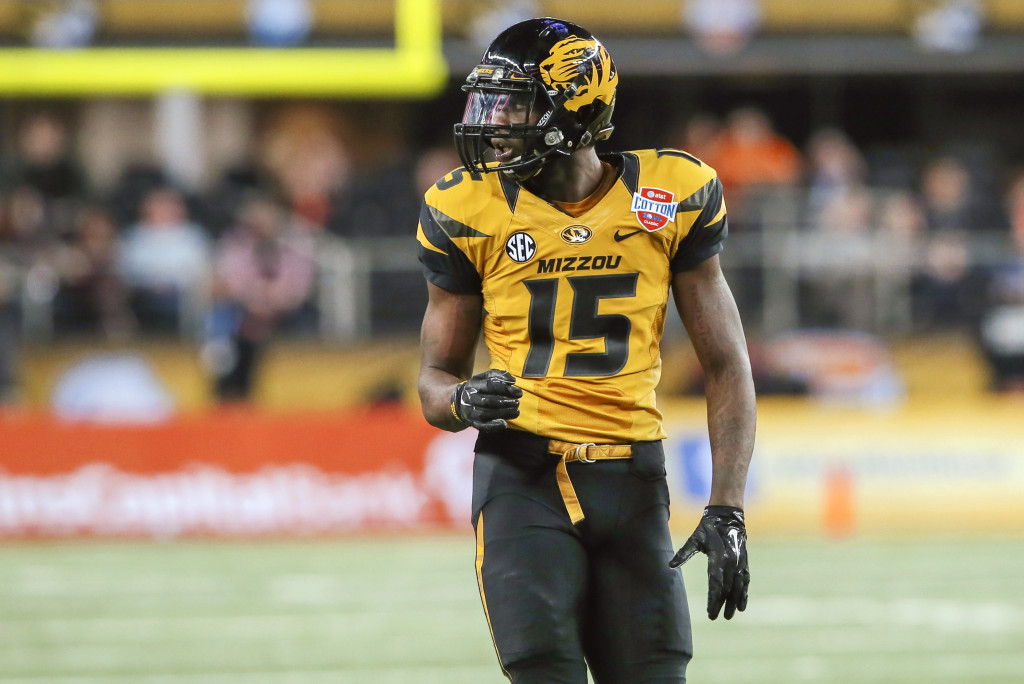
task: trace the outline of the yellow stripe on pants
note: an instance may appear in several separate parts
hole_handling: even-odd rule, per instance
[[[485,548],[484,537],[484,526],[483,513],[482,510],[478,517],[476,529],[476,556],[475,565],[479,591],[486,619],[499,664],[505,677],[511,681],[511,676],[504,668],[501,662],[501,657],[494,636],[494,632],[489,613],[482,575],[482,568],[484,560],[484,552]]]

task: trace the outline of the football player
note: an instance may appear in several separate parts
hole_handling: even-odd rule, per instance
[[[749,578],[742,497],[754,440],[755,398],[744,336],[736,305],[718,264],[727,226],[722,187],[714,170],[686,152],[667,149],[598,154],[594,144],[609,137],[619,75],[605,47],[588,30],[567,21],[541,17],[511,26],[494,40],[462,86],[469,100],[454,137],[463,165],[426,192],[417,235],[430,296],[421,332],[422,356],[419,391],[426,420],[445,430],[479,429],[474,466],[473,517],[477,542],[476,570],[484,611],[503,672],[514,682],[586,684],[588,665],[597,684],[682,683],[692,650],[688,609],[679,565],[700,550],[708,555],[708,615],[730,617],[745,608]],[[654,397],[661,370],[659,347],[670,298],[680,314],[705,373],[713,472],[712,496],[693,534],[675,554],[668,528],[669,500],[662,441],[666,436]],[[475,350],[481,331],[490,356],[489,369],[474,375]]]

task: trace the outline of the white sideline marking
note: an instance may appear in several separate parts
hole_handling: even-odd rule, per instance
[[[364,633],[394,620],[393,613],[373,615],[359,611],[340,613],[281,614],[135,617],[85,617],[0,619],[0,651],[4,641],[8,642],[25,633],[27,625],[49,638],[73,643],[98,645],[106,641],[148,642],[155,638],[174,638],[226,640],[233,639],[246,640],[303,631],[312,624],[338,635],[348,633]],[[407,621],[414,612],[425,616],[436,615],[437,611],[418,611],[409,609],[403,612]]]
[[[1024,607],[990,602],[979,603],[944,599],[902,598],[889,601],[866,597],[840,597],[818,598],[803,596],[753,596],[744,615],[744,622],[773,626],[833,626],[856,625],[875,627],[882,625],[929,629],[941,633],[959,633],[1004,634],[1024,631]]]
[[[739,616],[737,627],[833,627],[854,626],[872,628],[897,627],[949,634],[1014,634],[1024,632],[1024,606],[939,599],[905,598],[888,601],[865,597],[817,598],[802,596],[755,596],[751,598],[747,610]],[[391,619],[391,611],[377,611],[376,616],[363,610],[304,613],[197,615],[163,615],[156,617],[117,616],[36,618],[32,617],[0,617],[0,644],[25,633],[26,624],[51,637],[69,637],[75,641],[88,634],[92,641],[103,639],[143,641],[156,635],[185,634],[195,638],[204,635],[219,639],[247,639],[267,635],[278,635],[288,628],[301,629],[312,623],[342,632],[355,630],[363,633],[378,620]],[[418,610],[405,606],[402,611],[408,620],[411,613],[434,614],[439,606]],[[305,603],[305,597],[291,595],[289,603]],[[702,615],[695,605],[693,615],[696,622]]]

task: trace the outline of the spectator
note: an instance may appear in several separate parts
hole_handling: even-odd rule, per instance
[[[875,306],[874,289],[875,263],[878,257],[875,251],[874,197],[866,187],[857,187],[834,195],[821,210],[822,219],[803,240],[807,256],[810,298],[807,309],[813,325],[869,331],[873,327]]]
[[[703,160],[713,166],[712,160],[716,158],[721,138],[722,129],[721,122],[711,114],[703,113],[698,113],[681,123],[676,125],[667,137],[670,146],[682,150]]]
[[[4,250],[9,258],[13,259],[26,268],[35,260],[37,256],[48,248],[57,237],[47,213],[46,197],[37,189],[28,185],[23,185],[14,189],[7,198],[3,231],[3,240],[6,244]]]
[[[0,194],[0,405],[14,400],[16,387],[15,362],[18,346],[18,337],[16,333],[19,321],[19,312],[18,303],[22,271],[12,248],[16,243],[17,237],[11,226],[8,198]]]
[[[18,144],[18,156],[13,175],[17,187],[36,192],[41,203],[39,219],[45,226],[45,232],[52,236],[65,233],[69,230],[79,199],[85,190],[84,174],[74,160],[69,148],[67,131],[63,123],[53,115],[43,113],[30,116],[19,129]]]
[[[942,156],[930,160],[925,166],[921,175],[921,195],[926,215],[928,232],[932,234],[947,232],[970,232],[981,227],[976,224],[971,179],[967,169],[962,162],[952,156]]]
[[[879,228],[892,242],[909,246],[921,239],[926,231],[926,220],[923,208],[917,196],[909,190],[896,190],[887,195],[882,201],[880,209]]]
[[[13,402],[17,395],[16,358],[18,349],[17,328],[18,320],[16,300],[16,282],[11,278],[11,274],[0,260],[0,405]]]
[[[817,131],[812,135],[808,148],[807,157],[806,181],[808,193],[808,208],[810,221],[820,223],[828,218],[820,216],[822,211],[839,197],[864,186],[867,174],[867,165],[859,150],[840,129],[825,128]]]
[[[730,218],[736,218],[738,222],[749,220],[751,213],[745,205],[753,200],[753,191],[766,187],[793,187],[800,179],[802,161],[800,153],[792,143],[775,131],[768,117],[762,110],[751,107],[743,107],[731,112],[727,118],[726,125],[713,156],[704,160],[716,169],[730,199]]]
[[[1010,220],[1006,257],[991,266],[986,274],[978,336],[982,351],[990,367],[993,389],[997,391],[1024,391],[1024,171],[1013,177],[1005,196],[1006,209]]]
[[[925,232],[926,222],[923,209],[916,194],[904,188],[886,192],[880,199],[878,222],[878,243],[881,247],[876,252],[877,265],[885,281],[877,291],[884,296],[881,303],[885,308],[878,320],[884,323],[887,332],[908,333],[913,327],[913,307],[911,294]]]
[[[15,359],[18,349],[20,331],[35,320],[35,314],[49,304],[54,291],[54,279],[44,257],[53,246],[55,238],[51,223],[48,219],[46,202],[41,192],[30,185],[21,185],[5,196],[0,196],[0,403],[13,400],[15,393]]]
[[[970,244],[971,234],[982,228],[976,221],[978,214],[972,201],[970,177],[964,165],[954,157],[938,157],[927,163],[921,175],[920,193],[925,219],[925,238],[922,263],[915,280],[916,317],[926,329],[938,330],[954,327],[966,320],[969,310],[966,300],[971,261]]]
[[[24,329],[34,333],[49,325],[48,310],[56,289],[56,278],[45,257],[50,253],[57,241],[57,234],[47,210],[47,204],[42,194],[30,186],[24,185],[11,192],[6,203],[4,223],[0,237],[0,260],[4,264],[0,269],[6,271],[12,283],[8,295],[17,323]],[[16,325],[7,334],[13,336]]]
[[[108,195],[108,206],[116,225],[120,227],[131,225],[137,221],[144,198],[153,191],[172,184],[163,169],[153,163],[134,161],[126,164]]]
[[[743,189],[760,185],[791,185],[798,182],[802,164],[800,154],[793,144],[775,131],[767,114],[758,108],[745,107],[734,110],[727,118],[726,126],[714,156],[723,183],[734,189]]]
[[[208,276],[210,253],[209,239],[201,227],[190,221],[185,200],[177,190],[169,186],[154,188],[144,196],[138,222],[126,231],[119,246],[118,272],[131,290],[133,308],[142,332],[162,332],[181,331],[187,322],[187,316]]]
[[[79,211],[71,238],[53,251],[51,262],[58,278],[58,288],[54,302],[54,326],[57,332],[99,332],[109,339],[118,339],[131,335],[137,326],[129,305],[128,290],[117,272],[118,246],[117,228],[109,213],[102,207],[93,204]]]
[[[292,212],[312,230],[322,232],[326,227],[339,202],[355,180],[354,167],[350,152],[344,141],[345,121],[326,108],[310,106],[294,106],[281,111],[267,131],[262,152],[263,162],[281,188]]]
[[[29,118],[19,130],[18,149],[20,157],[15,175],[19,183],[38,191],[46,201],[73,200],[83,192],[85,185],[84,176],[69,151],[66,127],[60,120],[49,114],[38,114]]]
[[[275,331],[283,324],[301,314],[313,291],[315,271],[314,242],[308,232],[300,228],[280,205],[263,196],[253,195],[245,200],[240,210],[237,224],[217,242],[213,283],[213,303],[206,321],[206,341],[203,348],[203,360],[214,376],[214,391],[219,400],[246,400],[251,397],[254,378],[263,349]]]
[[[807,314],[814,324],[858,330],[870,330],[874,327],[876,311],[875,288],[876,267],[880,257],[875,251],[874,197],[865,184],[867,168],[863,157],[843,131],[824,127],[813,134],[807,147],[805,181],[807,190],[806,207],[806,220],[813,234],[806,238],[807,245],[814,253],[807,263],[814,277],[809,280],[810,297]]]

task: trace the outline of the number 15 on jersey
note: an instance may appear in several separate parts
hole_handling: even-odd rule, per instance
[[[607,376],[616,375],[625,367],[629,353],[629,337],[632,326],[629,317],[623,314],[599,314],[599,304],[602,299],[636,297],[638,273],[624,273],[568,277],[567,281],[573,290],[572,297],[568,340],[604,339],[604,352],[570,352],[565,355],[565,365],[560,374],[564,377]],[[523,281],[530,294],[528,330],[530,338],[530,346],[522,372],[522,377],[543,377],[549,375],[556,342],[554,332],[559,278],[542,278]]]

